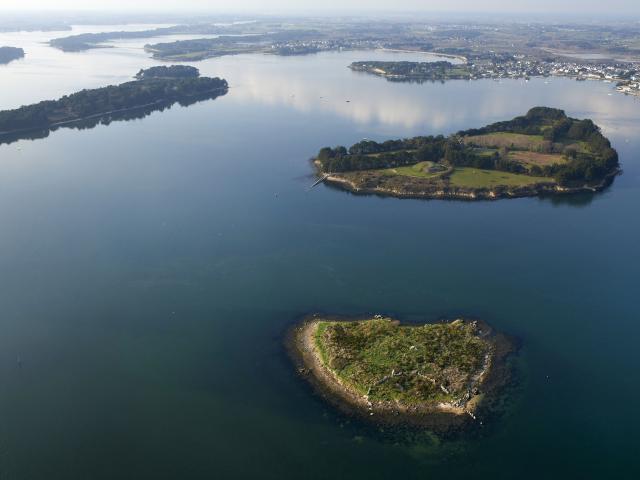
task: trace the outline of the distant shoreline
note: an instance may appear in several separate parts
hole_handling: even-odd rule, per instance
[[[416,50],[399,49],[385,48],[379,48],[378,51],[383,51],[405,53],[413,53],[426,54],[435,56],[445,58],[457,59],[463,61],[464,63],[468,63],[468,59],[466,57],[459,55],[447,54],[443,53],[426,51]]]

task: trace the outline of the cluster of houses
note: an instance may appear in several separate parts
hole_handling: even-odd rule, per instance
[[[571,61],[550,61],[535,59],[528,59],[523,55],[511,55],[492,53],[488,53],[476,59],[470,59],[469,65],[470,79],[493,78],[520,78],[556,76],[565,76],[581,80],[601,80],[617,83],[617,90],[623,93],[640,95],[640,66],[632,63],[603,63]],[[282,55],[298,55],[326,51],[368,49],[380,47],[379,43],[366,40],[342,39],[344,40],[302,40],[276,43],[271,46],[273,52]],[[377,71],[372,73],[382,74],[383,72]],[[393,76],[384,72],[387,76]]]
[[[630,94],[640,96],[640,77],[635,77],[629,81],[623,81],[618,83],[617,90],[621,92],[626,94]]]
[[[291,41],[275,43],[271,45],[271,49],[274,53],[282,55],[301,55],[326,51],[352,50],[359,49],[368,49],[372,48],[371,42],[365,40],[361,41],[353,40],[300,40],[298,41]]]
[[[513,57],[511,60],[498,59],[469,64],[472,74],[472,78],[525,78],[541,76],[565,76],[581,80],[599,80],[618,83],[617,90],[624,93],[640,95],[640,67],[631,63],[587,63],[537,60]]]
[[[519,59],[514,57],[510,60],[499,60],[484,62],[479,62],[471,65],[473,72],[479,77],[505,77],[520,78],[538,76],[568,76],[580,79],[593,79],[615,81],[635,80],[640,77],[640,69],[632,64],[586,63],[534,60]]]

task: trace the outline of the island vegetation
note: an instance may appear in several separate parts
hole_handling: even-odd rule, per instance
[[[0,64],[6,64],[12,61],[20,59],[24,57],[26,52],[21,48],[4,46],[0,48]]]
[[[289,348],[300,373],[312,383],[318,392],[346,413],[359,415],[378,423],[389,424],[409,424],[445,430],[467,426],[489,411],[491,405],[508,382],[509,374],[508,356],[515,350],[513,342],[481,321],[460,319],[439,323],[412,325],[402,325],[396,320],[378,315],[372,318],[353,320],[330,318],[316,315],[307,318],[290,332],[288,339]]]
[[[619,171],[618,154],[597,126],[590,120],[580,120],[568,117],[564,111],[546,107],[534,107],[525,115],[477,129],[471,129],[448,136],[422,136],[379,143],[371,140],[364,140],[350,147],[325,147],[318,152],[315,163],[325,181],[357,193],[375,193],[404,197],[484,199],[602,190]]]
[[[170,66],[156,66],[145,69],[141,69],[136,75],[135,78],[139,80],[155,79],[160,78],[197,78],[200,74],[198,69],[192,66],[180,65],[174,65]]]
[[[34,136],[41,137],[43,132],[63,126],[84,125],[110,121],[116,118],[131,118],[131,112],[136,118],[138,110],[144,116],[155,110],[161,110],[177,103],[187,105],[197,101],[215,98],[226,93],[228,89],[226,80],[218,78],[200,77],[193,67],[155,67],[147,71],[143,70],[138,73],[138,80],[117,85],[81,91],[52,101],[45,101],[11,110],[0,111],[0,142],[6,143],[21,138],[30,138],[34,132],[41,131]]]
[[[468,80],[472,78],[472,73],[467,64],[454,64],[448,61],[422,62],[396,61],[361,61],[354,62],[348,67],[354,71],[364,72],[383,77],[391,81],[409,81],[419,83],[429,81],[442,81],[458,79]]]

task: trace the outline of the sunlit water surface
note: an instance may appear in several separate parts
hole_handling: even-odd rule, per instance
[[[639,416],[638,295],[640,229],[637,210],[640,203],[640,111],[637,100],[614,93],[612,84],[555,79],[403,84],[352,72],[345,67],[354,60],[427,58],[421,55],[383,52],[339,52],[300,57],[249,55],[211,59],[197,64],[204,74],[226,77],[232,87],[226,96],[186,108],[178,107],[142,119],[81,131],[63,128],[45,139],[0,146],[0,477],[10,479],[223,478],[637,478]],[[521,339],[520,384],[506,416],[486,427],[480,437],[440,442],[427,436],[391,437],[336,415],[296,377],[282,350],[282,334],[300,315],[314,311],[347,314],[384,311],[409,322],[461,315],[476,316]],[[455,131],[513,117],[536,105],[554,106],[597,122],[619,151],[625,173],[603,194],[556,199],[524,199],[474,203],[359,197],[322,186],[307,190],[313,181],[308,159],[322,146]],[[129,79],[140,69],[156,64],[142,49],[149,39],[111,42],[112,48],[65,54],[46,46],[46,40],[69,32],[0,34],[0,45],[24,46],[27,58],[0,67],[0,110]]]

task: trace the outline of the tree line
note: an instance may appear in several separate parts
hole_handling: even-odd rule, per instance
[[[197,78],[200,74],[199,69],[195,67],[184,65],[172,65],[170,66],[156,66],[146,69],[142,69],[136,74],[135,78],[142,80],[157,78]]]

